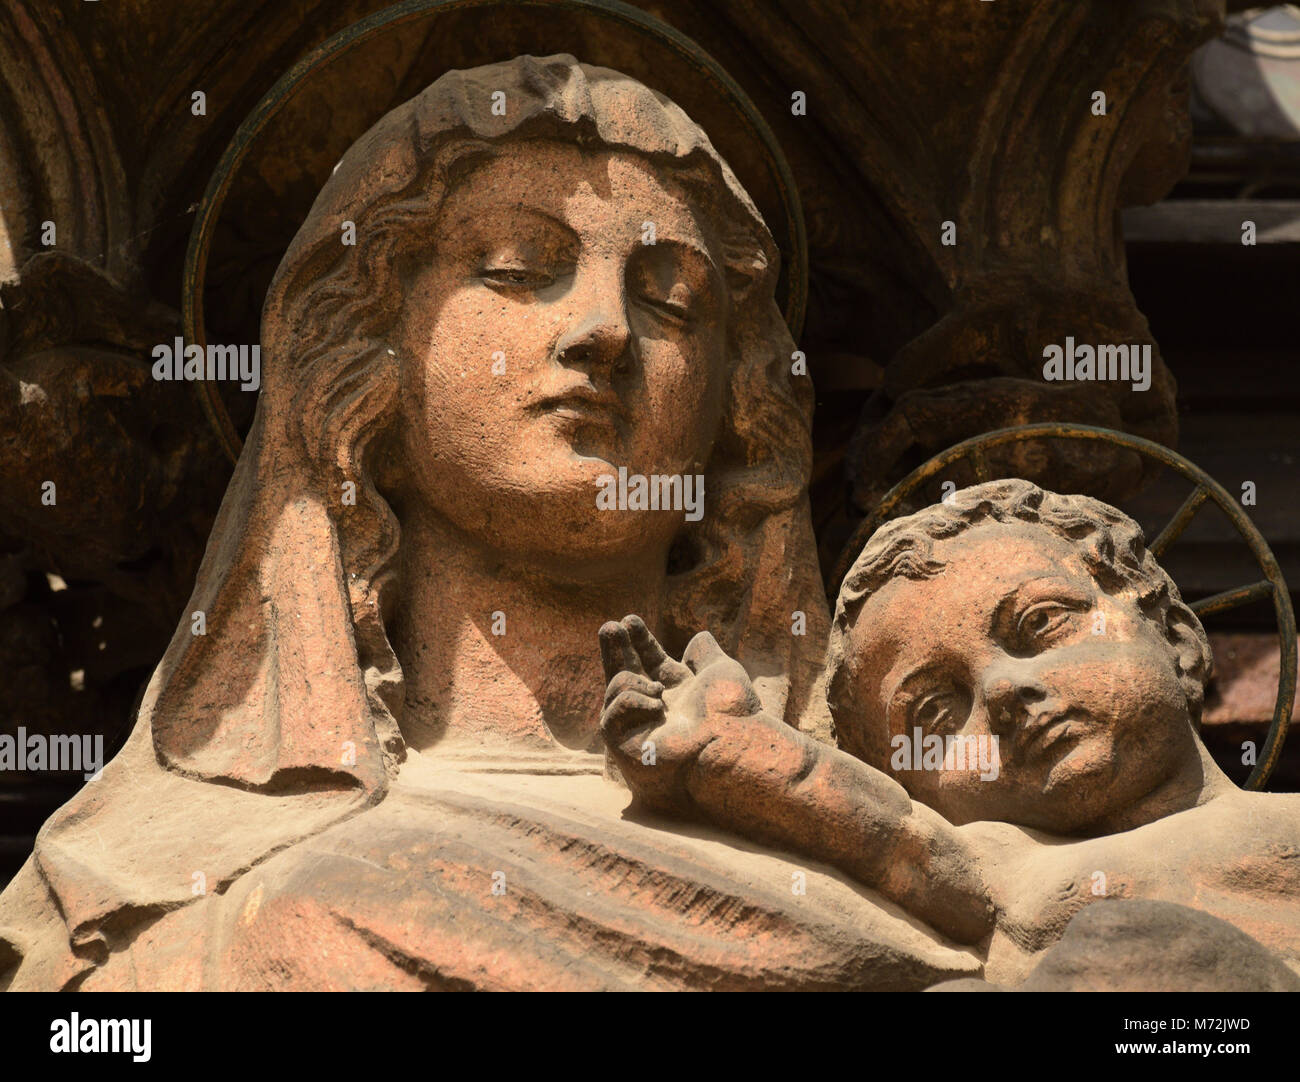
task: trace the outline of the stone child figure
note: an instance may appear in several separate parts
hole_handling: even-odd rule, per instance
[[[846,578],[836,608],[828,657],[828,694],[840,751],[817,742],[765,714],[742,669],[704,633],[691,642],[681,663],[670,660],[635,616],[601,630],[610,681],[603,729],[616,762],[642,803],[662,812],[701,818],[837,866],[926,920],[970,942],[983,935],[988,980],[1018,984],[1080,909],[1102,898],[1149,899],[1193,907],[1228,921],[1300,969],[1300,796],[1242,792],[1222,774],[1196,735],[1211,658],[1203,628],[1149,552],[1134,521],[1094,499],[1048,493],[1026,481],[981,484],[876,531]]]
[[[0,899],[0,987],[109,989],[915,987],[979,971],[976,961],[830,873],[817,878],[816,901],[792,897],[789,860],[718,831],[677,832],[624,819],[626,791],[607,780],[600,734],[601,660],[591,644],[609,613],[635,611],[675,650],[706,625],[748,669],[769,713],[797,723],[809,701],[827,626],[808,511],[811,387],[789,370],[793,344],[776,301],[779,254],[753,202],[700,128],[665,96],[626,76],[561,54],[450,72],[378,122],[340,160],[283,260],[262,310],[263,382],[255,419],[217,520],[187,612],[145,693],[132,737],[102,776],[45,824],[32,857]],[[601,510],[601,477],[619,474],[704,477],[702,514]],[[791,635],[793,611],[807,614],[807,636]]]

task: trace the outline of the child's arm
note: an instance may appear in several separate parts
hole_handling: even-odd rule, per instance
[[[698,818],[836,866],[957,941],[975,943],[993,928],[994,910],[972,852],[946,820],[910,798],[898,783],[853,757],[821,743],[764,714],[743,667],[726,655],[708,633],[695,636],[679,663],[670,659],[637,616],[600,629],[608,683],[602,731],[614,762],[642,803],[663,813]]]

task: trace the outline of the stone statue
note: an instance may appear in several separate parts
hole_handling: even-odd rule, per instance
[[[1300,989],[1300,796],[1242,792],[1216,766],[1196,734],[1212,657],[1204,631],[1127,516],[1091,498],[1051,494],[1021,479],[962,489],[943,503],[886,524],[868,542],[841,587],[828,650],[827,687],[839,751],[770,718],[741,666],[704,632],[674,662],[636,616],[601,629],[610,681],[603,730],[620,769],[644,808],[722,826],[829,863],[968,943],[980,939],[988,981],[1039,988]]]
[[[916,988],[981,971],[976,956],[829,868],[811,868],[718,830],[625,815],[627,791],[605,776],[597,630],[610,615],[634,610],[674,650],[704,626],[746,670],[767,717],[816,726],[818,662],[827,626],[807,507],[811,389],[789,367],[793,346],[774,300],[778,258],[762,218],[703,132],[666,98],[627,77],[561,56],[527,58],[448,74],[374,126],[340,161],[281,265],[263,308],[263,388],[252,430],[218,517],[186,616],[145,692],[131,740],[103,774],[45,824],[33,856],[0,899],[0,982],[16,988]],[[609,504],[611,476],[629,493],[658,479],[666,508],[641,513]],[[954,935],[981,931],[981,922],[950,920]]]
[[[16,989],[484,989],[1069,987],[1083,968],[1098,984],[1297,986],[1297,797],[1243,794],[1218,771],[1195,734],[1210,657],[1204,633],[1127,518],[1086,497],[1055,497],[1024,481],[994,482],[881,528],[846,579],[832,628],[822,602],[808,511],[810,387],[790,367],[793,344],[776,305],[777,252],[754,205],[701,130],[670,101],[630,78],[559,55],[451,72],[375,125],[340,161],[280,266],[263,309],[263,394],[182,623],[145,693],[131,739],[112,764],[43,827],[34,854],[0,899],[0,986]],[[817,739],[828,700],[839,750]]]

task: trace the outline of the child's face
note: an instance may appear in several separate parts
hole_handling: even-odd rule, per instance
[[[853,629],[854,696],[868,734],[886,733],[886,740],[866,743],[889,749],[880,765],[918,799],[957,824],[980,820],[1000,820],[1060,832],[1079,831],[1138,800],[1168,778],[1194,744],[1186,691],[1176,668],[1176,652],[1160,625],[1140,613],[1133,592],[1109,595],[1096,583],[1068,541],[1033,524],[986,524],[936,544],[935,557],[948,565],[939,575],[925,580],[893,579],[866,602]],[[973,753],[965,770],[925,762],[925,737],[971,736],[987,744],[996,737],[997,770],[982,769]]]

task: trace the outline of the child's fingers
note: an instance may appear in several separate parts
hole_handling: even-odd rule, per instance
[[[611,621],[605,623],[600,629],[598,634],[606,682],[608,684],[619,672],[626,671],[641,673],[642,669],[639,657],[633,648],[627,630],[619,623]]]
[[[669,688],[675,686],[690,677],[690,669],[668,656],[660,644],[639,616],[629,615],[621,622],[628,633],[632,645],[640,657],[645,672]]]
[[[728,660],[727,656],[711,634],[703,630],[692,638],[683,655],[683,661],[692,673],[698,673],[707,666],[717,661]]]
[[[616,674],[607,686],[604,702],[607,707],[622,692],[635,692],[650,698],[662,697],[664,686],[645,675],[624,670]]]
[[[615,697],[604,712],[601,723],[601,730],[607,744],[612,748],[620,746],[630,733],[658,726],[665,718],[665,707],[662,698],[653,697],[634,691],[623,691]]]

